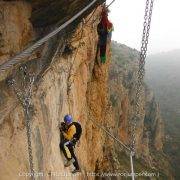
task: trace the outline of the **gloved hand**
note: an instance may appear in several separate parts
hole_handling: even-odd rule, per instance
[[[59,128],[60,132],[65,132],[67,129],[66,124],[63,122],[62,122]]]

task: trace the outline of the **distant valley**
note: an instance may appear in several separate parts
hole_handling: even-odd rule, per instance
[[[175,169],[176,179],[180,179],[180,163],[179,165],[180,159],[180,50],[174,50],[174,51],[163,53],[151,55],[147,58],[146,67],[146,81],[153,91],[155,95],[157,102],[159,102],[162,116],[165,121],[166,126],[165,127],[166,134],[165,139],[166,140],[165,147],[165,151],[170,157],[172,165]]]

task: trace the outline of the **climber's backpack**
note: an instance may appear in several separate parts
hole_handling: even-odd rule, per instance
[[[76,144],[77,140],[78,142],[80,138],[82,133],[82,128],[80,124],[81,123],[76,122],[72,122],[69,127],[73,125],[76,127],[76,132],[73,137],[73,142],[74,140]]]

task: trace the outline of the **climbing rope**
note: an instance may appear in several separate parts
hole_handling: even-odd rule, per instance
[[[127,152],[131,152],[131,149],[121,141],[117,138],[110,132],[103,127],[103,126],[99,124],[94,120],[92,119],[90,113],[89,114],[89,119],[93,124],[94,125],[105,132],[108,136],[115,140],[118,144],[121,144],[119,145],[123,147],[127,150],[129,151]]]
[[[34,180],[34,172],[33,155],[32,150],[31,135],[32,131],[31,133],[31,113],[30,113],[32,105],[32,91],[34,80],[34,75],[27,72],[27,66],[22,66],[20,67],[20,71],[21,73],[23,78],[23,82],[19,86],[23,86],[22,87],[18,89],[18,84],[16,82],[13,78],[8,80],[8,85],[13,88],[14,91],[17,97],[23,108],[25,117],[25,122],[27,139],[28,151],[29,159],[29,163],[31,175],[31,179]]]
[[[134,152],[133,154],[131,150],[130,156],[130,160],[131,170],[131,174],[132,180],[136,179],[135,178],[134,173],[134,169],[133,160]]]
[[[79,12],[70,19],[63,24],[55,30],[50,33],[43,38],[41,39],[31,46],[23,51],[22,52],[11,59],[10,59],[4,63],[0,66],[0,72],[2,72],[8,69],[9,68],[10,68],[14,65],[18,63],[20,63],[23,58],[27,58],[31,53],[39,47],[46,42],[51,38],[57,34],[62,30],[65,28],[80,16],[86,11],[94,4],[99,0],[93,0],[93,1]]]

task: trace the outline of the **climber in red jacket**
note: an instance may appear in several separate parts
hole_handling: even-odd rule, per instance
[[[99,24],[98,25],[97,30],[99,37],[97,51],[97,55],[99,50],[100,50],[100,55],[101,63],[105,63],[106,61],[106,48],[108,37],[108,35],[110,40],[111,38],[111,37],[113,29],[113,25],[108,19],[108,10],[104,7],[102,11],[101,18],[101,20]]]

